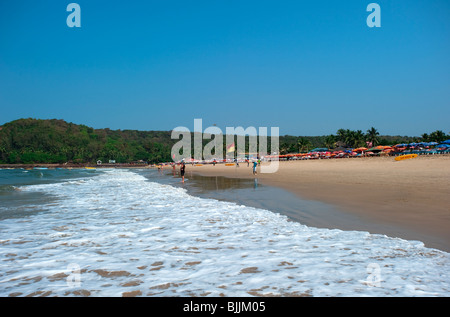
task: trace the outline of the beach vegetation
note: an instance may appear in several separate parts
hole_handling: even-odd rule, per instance
[[[57,163],[71,162],[76,163],[92,163],[98,160],[105,161],[114,160],[119,163],[126,163],[141,160],[151,162],[170,161],[171,140],[169,132],[155,131],[140,131],[126,130],[94,129],[90,127],[66,122],[62,120],[55,120],[20,119],[5,124],[0,131],[0,162],[10,164]]]
[[[311,149],[312,149],[312,142],[309,140],[303,137],[301,137],[297,140],[298,152],[298,153],[302,153],[307,152]]]
[[[113,160],[118,163],[127,163],[139,161],[151,163],[171,162],[171,150],[177,140],[171,138],[171,131],[147,131],[127,130],[95,129],[82,124],[76,124],[57,119],[45,120],[27,118],[17,120],[4,124],[0,129],[0,164],[72,163],[94,163],[98,161],[107,162]],[[372,127],[365,133],[360,130],[340,129],[334,134],[319,136],[300,136],[284,135],[279,137],[279,154],[300,153],[305,153],[314,148],[354,148],[365,146],[372,141],[372,146],[379,145],[390,145],[415,142],[440,142],[450,139],[450,135],[446,135],[443,131],[437,130],[430,133],[425,133],[418,137],[381,135],[377,129]],[[250,156],[249,136],[245,137],[245,154]],[[222,138],[222,145],[228,140],[226,135],[216,135],[215,138]],[[271,138],[267,139],[267,153],[271,148]],[[211,140],[202,138],[203,148]],[[191,145],[194,146],[194,134],[191,134]],[[224,148],[222,157],[227,156]]]
[[[339,129],[336,134],[336,137],[338,141],[343,142],[341,143],[345,145],[345,147],[354,148],[360,147],[365,145],[365,136],[361,130]]]
[[[428,140],[430,141],[439,142],[440,142],[444,141],[449,138],[444,132],[440,130],[436,130],[436,131],[430,133]]]
[[[372,127],[368,130],[367,131],[366,138],[366,142],[368,142],[373,146],[375,146],[379,144],[379,137],[378,139],[379,132],[373,127]]]
[[[336,136],[331,134],[331,135],[326,136],[324,143],[324,146],[328,148],[335,148],[336,146]]]

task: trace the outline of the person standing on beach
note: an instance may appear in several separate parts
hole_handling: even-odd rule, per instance
[[[257,161],[254,161],[253,164],[253,174],[256,175],[257,174],[256,169],[257,165]]]
[[[182,161],[180,169],[180,173],[182,178],[182,182],[184,183],[185,167],[185,163],[183,162]]]

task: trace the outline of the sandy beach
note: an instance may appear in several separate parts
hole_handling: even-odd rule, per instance
[[[259,183],[285,189],[304,199],[322,202],[333,205],[343,212],[357,216],[372,225],[374,233],[380,233],[407,239],[423,241],[428,246],[450,252],[450,156],[439,156],[424,156],[402,161],[395,161],[393,157],[382,157],[343,159],[290,161],[281,161],[277,172],[269,174],[257,173],[256,177]],[[221,176],[232,178],[253,179],[252,168],[241,162],[240,167],[220,165],[187,166],[186,175]]]

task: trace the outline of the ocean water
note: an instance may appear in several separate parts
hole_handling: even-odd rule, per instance
[[[449,296],[450,284],[450,253],[424,247],[423,243],[364,232],[313,228],[289,220],[284,216],[270,211],[212,199],[199,198],[188,194],[185,188],[153,181],[159,176],[157,171],[114,169],[92,171],[76,170],[32,171],[0,169],[0,296],[349,296]]]

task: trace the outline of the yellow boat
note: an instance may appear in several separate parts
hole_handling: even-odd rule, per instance
[[[94,170],[97,168],[91,167],[85,167],[85,169]]]
[[[395,158],[396,161],[400,161],[402,160],[414,158],[418,156],[417,154],[405,154],[407,155],[402,155]]]

